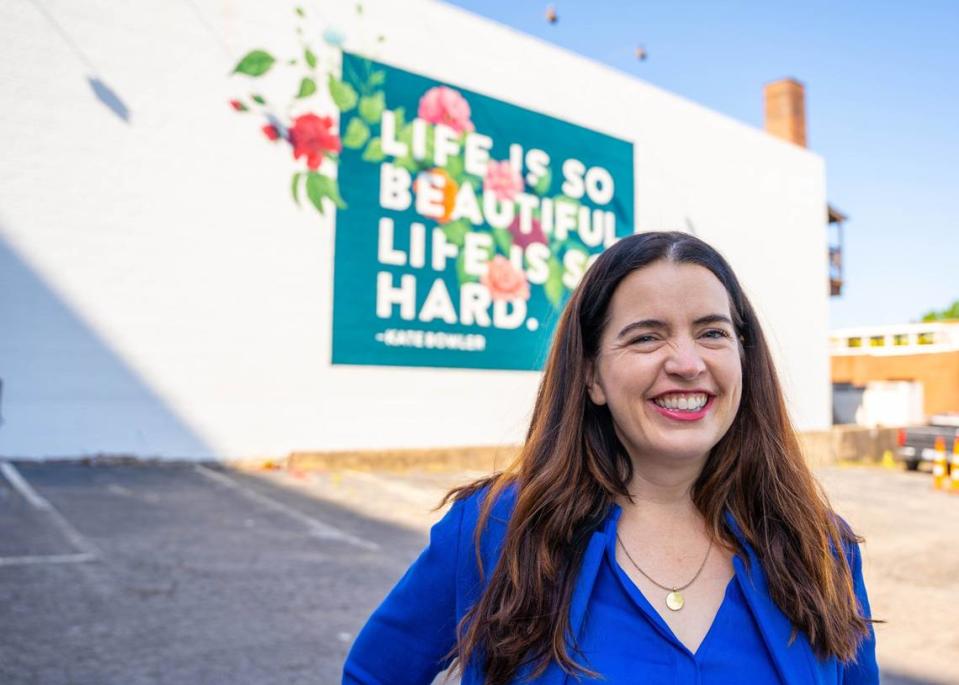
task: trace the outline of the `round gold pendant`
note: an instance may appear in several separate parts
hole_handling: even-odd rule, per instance
[[[684,597],[677,591],[671,591],[666,597],[665,603],[668,608],[673,611],[677,611],[683,608],[684,604]]]

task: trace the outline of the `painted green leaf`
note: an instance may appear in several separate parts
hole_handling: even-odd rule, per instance
[[[496,255],[496,244],[495,240],[489,244],[487,248],[487,261],[491,262]]]
[[[378,124],[385,108],[385,94],[381,91],[369,96],[363,96],[359,101],[359,113],[365,120],[371,124]]]
[[[448,242],[459,247],[463,247],[466,234],[470,231],[471,226],[468,220],[464,219],[460,219],[444,224],[441,228]]]
[[[304,48],[304,57],[306,61],[310,68],[315,68],[317,64],[317,58],[315,54],[308,48]]]
[[[405,107],[400,107],[393,110],[395,119],[395,130],[400,131],[405,127]]]
[[[551,257],[548,263],[549,275],[544,285],[544,290],[547,298],[554,308],[558,309],[564,293],[565,287],[562,282],[563,269],[561,264],[555,257]]]
[[[296,14],[301,18],[305,16],[305,13],[302,7],[297,6],[295,9]]]
[[[369,128],[359,117],[353,117],[348,124],[346,131],[342,138],[342,144],[351,149],[358,149],[364,145],[369,137],[370,133]]]
[[[401,167],[415,174],[419,169],[418,163],[413,159],[411,155],[407,154],[406,156],[394,160],[393,164],[396,166]]]
[[[323,199],[327,196],[323,193],[323,185],[321,179],[326,178],[315,172],[309,172],[306,181],[306,187],[307,197],[321,215],[325,214]]]
[[[299,91],[296,97],[299,98],[305,98],[315,93],[317,89],[315,81],[311,78],[305,76],[301,81]]]
[[[398,132],[396,137],[398,141],[404,143],[411,149],[412,142],[413,128],[412,123],[406,124],[401,126],[399,121],[397,121],[396,129]]]
[[[337,79],[331,73],[328,77],[328,88],[331,96],[336,106],[342,113],[350,110],[356,105],[357,99],[357,95],[352,86]]]
[[[435,159],[435,144],[434,125],[428,125],[427,129],[425,151],[425,157],[423,161],[424,166],[432,166],[432,160]]]
[[[303,174],[302,172],[297,172],[293,174],[291,186],[292,195],[294,200],[299,207],[300,203],[299,192],[300,181]]]
[[[259,77],[266,73],[275,62],[275,58],[268,52],[261,50],[253,50],[245,55],[239,62],[234,69],[233,73],[239,73],[254,77]]]
[[[511,248],[513,243],[513,237],[510,231],[506,229],[494,228],[493,227],[492,232],[495,244],[506,257],[509,257]]]
[[[464,160],[462,156],[449,157],[445,168],[448,174],[460,185],[465,175],[464,166]]]
[[[346,208],[346,204],[341,197],[338,189],[338,185],[336,180],[317,172],[308,172],[306,183],[307,196],[320,213],[324,214],[323,201],[324,197],[330,199],[336,207],[342,209]]]
[[[266,105],[266,100],[261,95],[257,94],[253,94],[252,96],[251,94],[251,99],[258,104],[262,105]]]
[[[470,274],[468,274],[465,269],[465,252],[461,251],[456,260],[456,268],[458,283],[461,285],[465,283],[478,281],[480,277]]]
[[[372,73],[369,78],[369,82],[370,86],[374,87],[383,85],[386,79],[386,75],[385,71],[380,70]]]
[[[323,176],[326,196],[330,198],[339,209],[345,209],[347,206],[340,194],[338,186],[338,182],[336,179]]]
[[[551,185],[552,177],[551,171],[547,169],[545,174],[539,179],[533,188],[534,193],[540,196],[546,195],[549,191]]]
[[[369,162],[379,162],[384,159],[385,155],[382,149],[381,139],[378,137],[371,138],[362,156],[362,159]]]

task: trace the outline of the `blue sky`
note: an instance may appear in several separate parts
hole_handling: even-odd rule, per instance
[[[899,323],[917,320],[929,309],[944,310],[959,294],[959,1],[869,2],[862,0],[787,2],[703,0],[642,1],[636,0],[555,0],[559,21],[551,26],[544,17],[548,3],[528,0],[456,0],[450,3],[591,58],[744,122],[762,128],[762,85],[788,75],[805,82],[808,146],[826,159],[829,201],[850,217],[845,230],[845,285],[843,294],[830,302],[830,327]],[[642,43],[650,56],[644,63],[635,59],[633,50]]]

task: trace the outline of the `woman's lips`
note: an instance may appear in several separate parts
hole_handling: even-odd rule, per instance
[[[657,412],[668,418],[679,421],[696,421],[705,417],[712,405],[715,398],[712,396],[708,396],[706,404],[700,409],[694,412],[668,409],[660,406],[654,400],[649,400],[650,403]]]

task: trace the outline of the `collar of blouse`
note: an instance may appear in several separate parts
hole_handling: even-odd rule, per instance
[[[733,557],[734,570],[741,581],[743,593],[757,621],[764,639],[785,684],[819,682],[820,678],[814,667],[816,659],[808,642],[802,633],[797,633],[795,640],[791,640],[792,626],[789,620],[770,599],[768,591],[768,581],[755,552],[731,514],[727,512],[725,516],[727,525],[742,545],[748,557],[744,560],[738,554]],[[616,521],[621,510],[613,506],[611,513],[602,527],[593,534],[583,559],[579,580],[573,594],[570,613],[571,631],[578,636],[584,620],[587,602],[592,590],[610,536],[614,536]],[[553,669],[547,671],[540,683],[563,683],[566,675],[557,667],[558,672],[554,678],[547,677]]]

